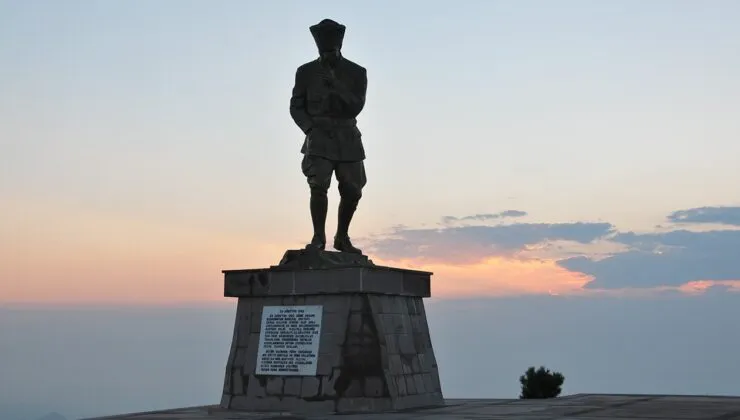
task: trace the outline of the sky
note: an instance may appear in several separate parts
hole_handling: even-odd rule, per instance
[[[641,325],[661,307],[679,319],[732,327],[714,305],[740,302],[740,188],[740,140],[740,26],[740,3],[730,0],[703,2],[676,0],[600,2],[573,0],[360,2],[356,1],[160,1],[0,0],[0,305],[48,315],[90,307],[233,307],[222,296],[222,270],[276,265],[286,249],[302,248],[311,236],[307,184],[300,170],[302,135],[289,116],[288,105],[296,67],[317,57],[308,26],[328,17],[347,25],[343,54],[368,69],[367,103],[358,121],[367,154],[368,183],[349,234],[377,264],[433,271],[433,306],[465,312],[471,298],[511,305],[508,317],[535,301],[549,302],[552,319],[589,321],[590,312],[606,305],[621,316],[610,328]],[[645,349],[672,341],[667,333],[635,335]],[[338,197],[334,182],[326,234],[333,235]],[[572,299],[578,299],[581,315],[565,314]],[[131,322],[132,312],[121,309],[119,322]],[[696,339],[703,333],[699,327],[686,334]],[[449,379],[461,391],[465,382]]]

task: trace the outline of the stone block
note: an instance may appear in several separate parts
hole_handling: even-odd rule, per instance
[[[367,293],[390,294],[403,294],[403,273],[395,270],[379,270],[363,269],[363,286],[362,291]]]
[[[343,398],[358,398],[364,396],[364,387],[362,382],[357,379],[352,379],[346,389],[339,395]]]
[[[383,335],[386,335],[390,333],[396,333],[395,328],[395,322],[394,318],[398,315],[396,314],[384,313],[380,313],[376,315],[376,322],[379,326],[379,332],[382,332]]]
[[[269,296],[259,299],[263,304],[261,305],[260,312],[260,319],[261,317],[262,309],[266,306],[282,306],[283,296],[279,295],[275,295],[277,296]]]
[[[247,347],[248,353],[252,352],[248,350],[255,350],[255,354],[259,347],[260,335],[260,333],[250,333]]]
[[[272,376],[267,378],[265,389],[266,395],[271,396],[282,396],[283,394],[284,378],[279,376]]]
[[[407,305],[406,301],[410,298],[406,296],[393,296],[393,309],[392,313],[396,314],[407,313]]]
[[[408,355],[413,355],[417,354],[413,339],[412,335],[408,334],[401,334],[397,335],[399,350],[399,354]]]
[[[235,328],[232,339],[232,343],[229,351],[229,355],[227,361],[227,368],[232,368],[234,364],[235,356],[236,358],[236,353],[238,346],[238,340],[237,329]]]
[[[411,315],[419,315],[419,311],[418,302],[413,298],[407,298],[405,302],[406,306],[406,310],[403,312]]]
[[[232,395],[241,395],[245,394],[244,384],[241,369],[234,369],[232,372]]]
[[[430,273],[427,273],[410,270],[405,270],[403,273],[403,278],[402,282],[404,294],[408,296],[431,297]]]
[[[351,312],[346,324],[347,326],[346,330],[352,333],[356,333],[362,331],[363,320],[363,316],[361,312]]]
[[[425,386],[423,378],[424,377],[420,374],[416,373],[412,375],[414,381],[416,392],[420,394],[425,393],[431,391],[426,389]]]
[[[400,354],[398,343],[398,336],[395,334],[385,334],[385,344],[388,355],[396,355]]]
[[[344,335],[347,327],[348,318],[347,317],[348,312],[346,313],[328,313],[324,312],[322,316],[322,320],[321,331],[322,335],[327,334],[333,334]]]
[[[403,374],[403,364],[400,355],[396,354],[388,354],[388,370],[390,374],[394,375]]]
[[[257,360],[258,348],[256,347],[250,347],[245,349],[245,359],[244,364],[242,367],[242,372],[246,375],[255,373]]]
[[[295,289],[294,294],[336,294],[343,293],[349,290],[354,291],[362,291],[362,286],[360,273],[362,269],[349,270],[345,269],[338,269],[336,270],[315,270],[294,272],[295,277],[294,281]]]
[[[320,385],[321,396],[325,397],[332,398],[336,397],[335,383],[338,376],[336,372],[334,375],[322,376],[321,379],[321,387]]]
[[[220,403],[220,407],[224,409],[229,409],[230,407],[231,400],[232,396],[228,394],[223,394]]]
[[[433,375],[429,373],[425,373],[421,375],[424,383],[424,389],[428,392],[438,392],[440,391],[437,386],[437,385],[433,379]]]
[[[287,296],[283,298],[283,304],[285,305],[289,305],[302,306],[306,304],[305,302],[306,298],[305,296],[301,295],[294,295],[290,296]]]
[[[247,320],[251,317],[252,307],[252,300],[247,298],[245,299],[239,299],[237,302],[236,314],[236,318],[237,324],[240,324]]]
[[[323,400],[321,401],[311,401],[306,404],[305,412],[313,413],[333,413],[335,410],[335,401],[331,400]]]
[[[416,332],[413,328],[411,318],[413,316],[407,313],[402,313],[401,315],[400,313],[399,321],[401,325],[401,328],[404,334],[408,334],[412,335]]]
[[[262,398],[266,396],[266,390],[261,381],[257,379],[254,375],[245,375],[247,388],[246,391],[246,396],[251,399],[256,398]]]
[[[239,348],[237,348],[233,362],[233,368],[235,369],[239,369],[243,368],[246,362],[247,356],[247,349],[243,347]]]
[[[407,394],[410,395],[414,395],[418,393],[417,389],[416,388],[416,383],[414,380],[414,375],[410,375],[408,374],[404,376],[406,382],[406,386]]]
[[[323,353],[332,352],[336,351],[336,349],[341,348],[344,344],[346,336],[346,322],[345,324],[345,330],[335,333],[322,332],[322,335],[320,339],[320,347],[319,351]]]
[[[419,315],[411,315],[411,327],[413,332],[418,333],[428,333],[421,322],[421,316]]]
[[[326,314],[341,314],[345,318],[350,310],[352,295],[331,295],[333,296],[328,296],[323,300],[324,312]]]
[[[394,375],[391,375],[387,373],[384,375],[385,383],[388,394],[392,399],[398,396],[399,392],[397,380],[396,380]]]
[[[353,294],[351,298],[350,309],[353,312],[357,312],[362,311],[365,301],[366,296],[365,295]]]
[[[401,356],[402,373],[405,375],[413,374],[414,373],[412,367],[410,357],[410,356],[405,354]]]
[[[416,354],[415,355],[411,357],[411,367],[412,371],[414,374],[418,374],[422,373],[421,364],[419,360],[419,356],[420,355]]]
[[[395,309],[393,306],[393,298],[396,296],[386,295],[382,295],[384,296],[379,296],[379,302],[381,307],[379,311],[383,314],[393,314]]]
[[[365,378],[364,391],[364,397],[376,398],[381,397],[387,394],[385,385],[385,381],[380,377],[371,377],[373,376]]]
[[[339,367],[341,360],[341,352],[338,348],[338,350],[331,353],[320,353],[318,357],[317,364],[317,369],[316,374],[319,376],[329,375],[335,367]]]
[[[442,391],[441,384],[438,372],[436,370],[432,373],[430,373],[430,377],[432,384],[432,390],[435,392],[439,392],[441,395]]]
[[[249,328],[244,331],[240,331],[240,333],[244,333],[246,340],[250,334],[259,334],[261,330],[261,314],[262,306],[259,306],[259,312],[253,312],[249,322]]]
[[[232,390],[232,381],[233,377],[231,373],[232,370],[230,366],[226,368],[225,377],[224,375],[223,393],[231,394]]]
[[[304,377],[301,381],[301,391],[300,396],[303,398],[312,398],[318,396],[319,388],[321,383],[320,378],[316,377]]]
[[[295,294],[295,272],[285,271],[268,271],[268,276],[267,295],[273,296],[276,295],[280,296],[293,295]]]
[[[426,362],[432,369],[436,369],[437,367],[437,363],[435,355],[431,346],[424,351],[424,357]]]
[[[394,376],[394,379],[397,385],[398,394],[396,395],[400,396],[404,396],[409,394],[408,393],[406,381],[405,376],[401,374]]]
[[[250,400],[247,396],[241,395],[243,396],[235,396],[230,399],[230,404],[229,408],[235,410],[247,410],[251,408],[249,404]]]
[[[419,366],[419,372],[423,373],[427,373],[431,371],[431,367],[427,361],[426,354],[424,353],[420,353],[416,355],[416,359],[418,360]]]
[[[284,380],[283,393],[281,393],[285,396],[300,396],[302,388],[302,377],[286,377]]]
[[[257,296],[263,296],[267,295],[269,279],[268,271],[264,269],[253,269],[251,270],[236,270],[225,272],[224,295],[228,297]]]

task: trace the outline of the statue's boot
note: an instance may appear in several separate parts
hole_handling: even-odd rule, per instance
[[[328,207],[328,200],[326,192],[315,190],[311,190],[310,209],[314,233],[311,242],[306,246],[314,249],[325,250],[326,242],[325,226]]]
[[[358,204],[358,200],[350,200],[346,198],[341,198],[338,211],[338,219],[337,232],[335,237],[333,246],[338,251],[362,255],[362,251],[354,246],[351,242],[348,233],[349,226]]]

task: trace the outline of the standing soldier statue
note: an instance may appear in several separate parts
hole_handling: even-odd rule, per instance
[[[360,132],[356,124],[356,118],[364,107],[367,87],[367,76],[365,68],[343,57],[341,49],[346,27],[330,19],[325,19],[309,28],[318,48],[319,58],[297,68],[290,104],[290,115],[306,136],[301,151],[304,155],[302,162],[302,169],[310,188],[310,209],[314,233],[308,248],[325,249],[326,243],[325,228],[328,204],[327,194],[333,172],[336,177],[341,198],[339,203],[337,228],[333,246],[338,251],[361,254],[361,250],[352,245],[348,233],[349,227],[366,183],[364,164],[365,154]]]

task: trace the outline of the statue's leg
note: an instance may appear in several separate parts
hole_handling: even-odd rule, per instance
[[[350,224],[359,202],[362,196],[362,190],[367,182],[365,170],[363,161],[357,162],[341,162],[336,164],[336,175],[339,187],[340,197],[341,197],[338,212],[337,232],[334,241],[334,248],[340,251],[353,253],[362,254],[361,250],[353,246],[350,240],[348,232]]]
[[[311,242],[306,246],[324,250],[326,243],[326,239],[325,228],[328,206],[327,192],[330,186],[333,167],[333,163],[330,161],[321,157],[305,155],[303,159],[302,164],[302,169],[310,188],[310,210],[314,233]]]

